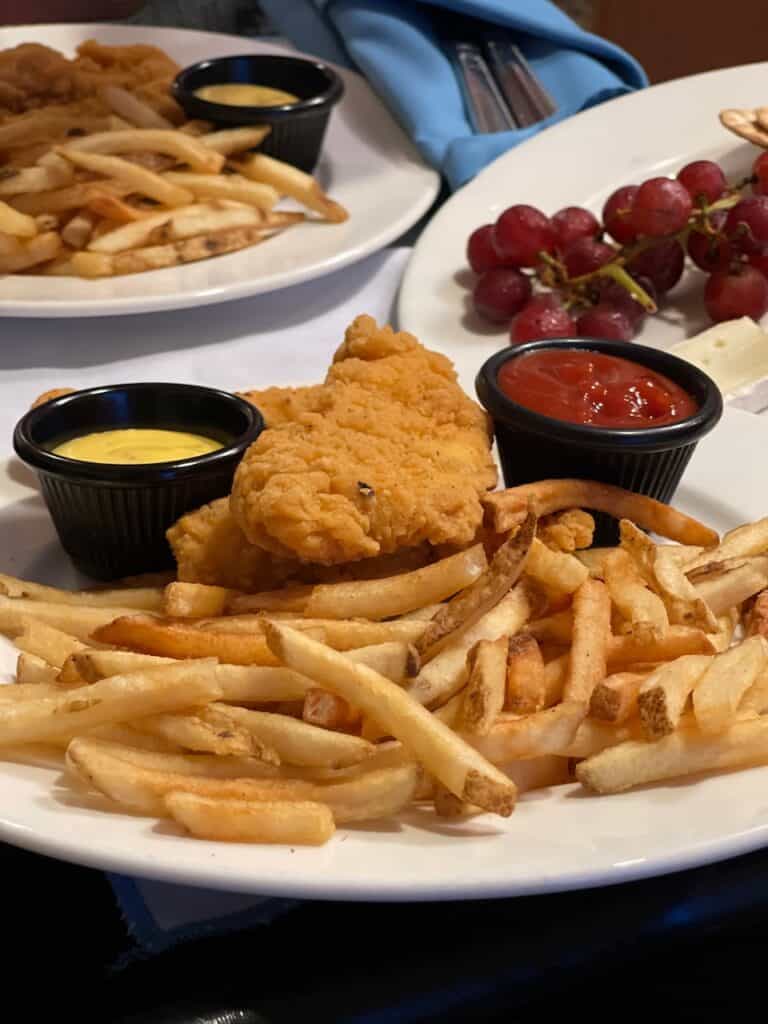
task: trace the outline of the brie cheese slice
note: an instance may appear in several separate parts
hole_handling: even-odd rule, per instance
[[[768,377],[768,334],[754,321],[748,317],[720,323],[689,339],[671,347],[670,352],[695,364],[712,378],[724,393],[734,393],[747,386]]]

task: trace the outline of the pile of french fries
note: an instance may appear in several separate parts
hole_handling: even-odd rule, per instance
[[[0,150],[9,155],[7,165],[0,167],[0,274],[26,273],[101,278],[180,265],[252,246],[307,218],[304,213],[275,209],[284,196],[297,201],[321,221],[337,223],[347,219],[347,210],[326,195],[315,178],[288,164],[253,150],[268,135],[269,126],[242,127],[216,131],[204,121],[189,121],[177,126],[126,89],[109,84],[101,94],[113,113],[96,124],[97,130],[79,129],[62,143],[58,121],[52,126],[50,147],[42,146],[51,109],[43,108],[0,126]],[[44,151],[27,167],[12,158],[16,149],[28,150],[31,142]]]
[[[768,518],[739,527],[722,537],[702,524],[652,499],[595,483],[564,480],[527,485],[487,496],[484,542],[411,572],[380,580],[304,586],[253,594],[175,580],[72,593],[0,575],[0,628],[19,649],[15,684],[0,687],[0,758],[64,763],[72,784],[94,790],[129,812],[172,819],[194,836],[217,840],[297,844],[323,844],[339,825],[390,817],[411,806],[449,818],[485,812],[509,816],[521,791],[577,780],[598,794],[706,772],[768,763],[768,525]],[[620,544],[614,548],[592,548],[593,519],[584,509],[598,509],[620,518]]]

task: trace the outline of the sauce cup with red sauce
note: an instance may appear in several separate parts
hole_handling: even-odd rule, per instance
[[[716,384],[696,366],[667,352],[624,342],[589,339],[542,340],[503,349],[481,366],[475,383],[480,402],[492,416],[505,483],[508,487],[548,478],[584,478],[612,484],[668,502],[672,497],[699,440],[717,425],[723,410],[722,396]],[[616,524],[600,516],[599,543],[615,540]]]

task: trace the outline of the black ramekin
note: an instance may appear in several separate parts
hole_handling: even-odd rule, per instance
[[[78,569],[94,579],[108,580],[169,567],[174,561],[164,533],[182,514],[229,493],[234,472],[247,447],[257,438],[264,426],[262,416],[253,405],[234,395],[206,387],[173,383],[135,383],[85,389],[57,398],[27,413],[14,427],[13,445],[20,458],[37,471],[44,497],[63,546]],[[85,433],[133,427],[183,430],[204,435],[223,443],[222,449],[197,457],[158,463],[127,465],[105,464],[73,459],[53,454],[52,447]]]
[[[665,351],[626,342],[591,339],[564,339],[532,342],[506,348],[492,356],[482,366],[476,378],[476,390],[481,403],[492,416],[505,483],[509,487],[548,478],[582,478],[612,484],[668,502],[673,495],[699,440],[716,426],[723,412],[722,396],[715,382],[694,365]],[[642,428],[616,429],[575,424],[539,414],[508,398],[496,383],[500,369],[508,361],[532,352],[553,349],[573,349],[588,350],[628,359],[668,377],[695,398],[700,408],[690,417],[672,424]],[[616,524],[608,517],[598,516],[596,541],[603,544],[616,540]]]
[[[225,127],[267,124],[271,130],[259,147],[259,151],[290,163],[310,173],[317,162],[332,108],[342,98],[344,87],[338,74],[324,62],[284,56],[249,54],[202,61],[181,71],[173,82],[171,90],[174,97],[190,117],[208,121],[219,127]],[[209,85],[230,83],[256,84],[281,89],[299,97],[299,102],[275,106],[238,106],[211,102],[195,95],[197,89]]]

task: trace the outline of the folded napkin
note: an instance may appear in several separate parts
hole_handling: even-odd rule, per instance
[[[549,0],[363,0],[294,0],[289,5],[280,0],[262,0],[262,6],[276,28],[298,47],[338,63],[350,63],[364,75],[393,112],[428,162],[443,172],[451,188],[458,188],[496,157],[545,128],[581,110],[648,84],[645,73],[634,59],[618,47],[580,28]],[[487,26],[506,28],[559,106],[556,113],[541,123],[521,130],[476,135],[470,125],[454,69],[434,30],[440,19],[457,14],[471,17]]]

